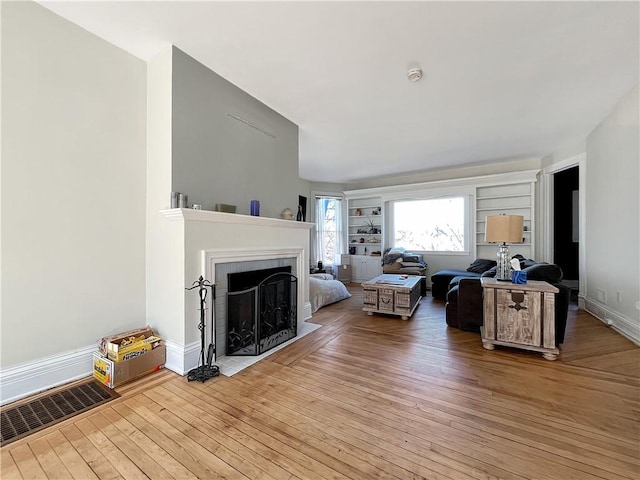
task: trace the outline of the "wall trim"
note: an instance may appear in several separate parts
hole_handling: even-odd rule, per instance
[[[528,170],[487,175],[440,180],[426,182],[379,187],[368,188],[355,190],[349,190],[343,192],[348,199],[363,198],[371,196],[377,196],[398,194],[403,196],[410,195],[416,192],[423,192],[426,190],[471,187],[475,188],[480,186],[499,185],[515,183],[523,183],[536,182],[539,169],[534,170]]]
[[[3,405],[57,386],[91,376],[93,369],[93,354],[97,349],[96,345],[91,345],[72,352],[65,353],[18,365],[0,371],[0,404]]]
[[[177,208],[175,209],[160,210],[160,214],[169,220],[181,222],[188,221],[196,221],[245,225],[281,228],[283,227],[296,229],[309,230],[316,225],[309,222],[303,222],[267,217],[254,216],[205,210],[182,209]]]
[[[0,371],[0,405],[4,405],[58,386],[91,376],[93,371],[93,353],[97,351],[96,345],[91,345],[75,351],[57,355],[7,368]],[[180,375],[184,375],[192,368],[197,365],[201,346],[199,341],[186,346],[182,346],[170,341],[165,341],[167,352],[165,367]],[[308,309],[310,313],[311,308],[309,303]],[[305,315],[307,309],[305,304]]]
[[[167,353],[165,367],[166,368],[182,376],[184,376],[188,371],[197,366],[201,347],[201,341],[194,342],[188,345],[184,346],[171,341],[165,340],[166,349]]]
[[[586,153],[581,153],[550,165],[543,169],[541,185],[541,198],[542,208],[540,225],[542,229],[541,239],[543,248],[542,261],[554,264],[553,253],[553,211],[554,201],[552,183],[552,176],[556,173],[578,166],[579,170],[579,265],[579,296],[585,297],[587,289],[586,254]]]
[[[586,296],[585,301],[585,310],[605,324],[611,327],[619,333],[640,347],[640,328],[637,323],[631,319],[613,310],[608,306]]]

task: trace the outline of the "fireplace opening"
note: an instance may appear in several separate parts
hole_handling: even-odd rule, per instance
[[[276,268],[228,274],[227,313],[227,330],[226,355],[259,355],[295,337],[297,333],[297,278],[291,274],[291,267],[280,267]]]

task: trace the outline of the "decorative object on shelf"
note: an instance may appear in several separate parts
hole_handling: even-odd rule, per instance
[[[356,253],[356,247],[354,246],[350,247],[349,248],[349,254],[351,255],[355,255]]]
[[[302,217],[301,221],[305,222],[306,220],[307,199],[307,197],[300,195],[299,194],[298,204],[301,209]]]
[[[177,192],[177,208],[187,208],[188,204],[188,196],[184,194]]]
[[[377,234],[378,230],[377,226],[372,219],[367,216],[365,223],[366,224],[368,228],[366,232],[363,233],[376,234]]]
[[[257,200],[251,200],[250,205],[250,215],[253,216],[260,216],[260,202]]]
[[[522,215],[493,215],[486,217],[485,240],[488,243],[501,243],[497,255],[497,263],[496,280],[505,281],[511,282],[511,269],[509,249],[507,243],[522,243],[523,226],[524,218]]]
[[[281,218],[287,220],[292,220],[294,216],[292,211],[288,208],[285,208],[281,213]]]
[[[192,207],[192,209],[197,210],[202,210],[202,205],[200,204],[193,204]]]
[[[221,204],[216,204],[215,206],[215,210],[219,212],[232,213],[236,213],[236,207],[235,205]]]
[[[296,221],[303,221],[303,217],[302,206],[300,205],[298,205],[298,209],[296,217]]]
[[[219,367],[212,364],[215,351],[215,347],[213,343],[214,333],[213,308],[212,306],[211,325],[211,336],[210,343],[208,347],[205,361],[205,315],[206,307],[207,289],[211,289],[211,303],[215,298],[215,286],[201,276],[198,280],[193,282],[192,286],[184,289],[188,291],[198,289],[199,300],[200,322],[198,325],[201,335],[201,347],[200,358],[198,366],[188,372],[187,377],[188,381],[192,381],[196,380],[203,383],[207,380],[219,375]]]
[[[357,216],[361,216],[362,214],[362,212],[359,208],[355,210],[354,215]]]
[[[364,243],[365,241],[365,240],[362,236],[359,240],[359,243]]]
[[[171,192],[171,208],[178,208],[178,197],[179,193],[177,192]]]

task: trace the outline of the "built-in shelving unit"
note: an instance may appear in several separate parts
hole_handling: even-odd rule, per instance
[[[370,255],[375,252],[381,252],[383,233],[383,218],[381,204],[379,198],[369,198],[365,199],[359,199],[349,200],[348,207],[348,246],[351,254],[362,255]]]
[[[485,242],[485,220],[487,216],[504,214],[511,215],[522,215],[524,219],[523,243],[517,244],[510,244],[510,255],[520,254],[528,258],[532,258],[534,254],[534,221],[535,217],[534,206],[534,182],[484,186],[476,188],[476,256],[482,258],[495,258],[498,245]]]
[[[382,273],[381,262],[381,256],[383,244],[383,236],[384,220],[380,196],[364,198],[348,199],[348,217],[347,250],[351,255],[352,275],[353,281],[360,282],[368,280]]]

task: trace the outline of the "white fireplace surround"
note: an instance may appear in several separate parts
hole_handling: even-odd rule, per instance
[[[182,375],[198,364],[200,348],[200,335],[195,327],[198,314],[194,293],[183,290],[185,285],[189,285],[201,275],[215,284],[217,264],[290,259],[295,263],[295,274],[298,279],[297,303],[298,307],[298,327],[312,316],[308,290],[309,271],[310,231],[314,224],[281,219],[190,209],[160,210],[161,221],[150,220],[157,227],[151,240],[154,254],[149,257],[148,290],[148,306],[149,324],[165,337],[167,346],[167,358],[166,367]],[[210,316],[206,320],[206,331],[207,345],[210,340]],[[221,348],[215,357],[225,356]]]
[[[226,295],[229,291],[225,280],[219,279],[215,267],[224,264],[236,267],[231,270],[221,268],[223,277],[225,273],[235,273],[283,265],[258,266],[256,263],[261,261],[290,260],[294,264],[292,274],[299,279],[301,275],[298,273],[306,271],[304,267],[304,250],[300,248],[290,247],[286,248],[275,248],[255,250],[236,249],[232,251],[226,250],[204,250],[203,255],[205,277],[216,283],[215,318],[215,330],[216,360],[221,356],[225,355],[226,341]],[[297,290],[297,305],[303,307],[303,314],[302,319],[307,318],[306,313],[304,294],[300,280]],[[297,323],[301,322],[301,317],[298,313]],[[308,311],[312,309],[309,302]],[[211,336],[208,329],[207,335]]]

